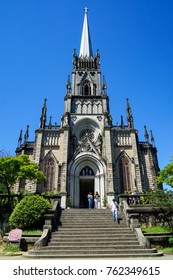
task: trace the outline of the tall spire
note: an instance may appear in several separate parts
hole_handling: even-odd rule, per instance
[[[79,57],[89,57],[93,56],[91,41],[89,28],[88,19],[88,8],[85,7],[84,9],[85,13],[84,16],[84,20],[82,34],[80,49]]]

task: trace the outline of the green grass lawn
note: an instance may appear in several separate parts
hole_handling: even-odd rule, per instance
[[[18,246],[17,244],[8,244],[7,248],[5,243],[3,246],[3,253],[12,253],[13,254],[14,253],[21,252],[21,250]]]
[[[25,230],[24,229],[23,234],[26,235],[38,234],[42,234],[42,230]]]
[[[169,228],[160,226],[152,226],[154,227],[145,228],[143,227],[141,228],[143,233],[170,233],[171,231]]]
[[[152,226],[154,227],[145,228],[141,228],[142,232],[145,233],[152,233],[150,234],[154,233],[152,234],[161,233],[170,233],[172,232],[169,228],[160,226]],[[171,244],[168,246],[162,246],[158,245],[156,246],[158,251],[161,251],[163,253],[168,253],[173,254],[173,245]]]

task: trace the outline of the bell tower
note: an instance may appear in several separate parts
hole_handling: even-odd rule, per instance
[[[74,207],[77,207],[84,203],[84,196],[85,200],[89,191],[95,192],[98,191],[102,198],[107,195],[106,184],[107,177],[110,176],[111,178],[109,186],[112,194],[113,192],[112,166],[111,147],[111,139],[110,135],[111,125],[111,117],[109,114],[109,99],[107,95],[106,83],[105,78],[101,82],[100,59],[100,54],[98,49],[95,56],[93,54],[88,19],[88,9],[85,8],[81,41],[79,54],[78,56],[75,48],[73,55],[72,83],[69,77],[66,86],[67,90],[65,98],[65,108],[64,117],[69,115],[70,123],[69,121],[70,130],[69,155],[68,176],[68,193],[72,198]],[[82,172],[90,169],[90,173]]]

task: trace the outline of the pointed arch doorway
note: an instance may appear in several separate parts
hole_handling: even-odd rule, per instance
[[[81,155],[81,154],[77,157],[76,157],[74,161],[69,164],[69,175],[68,194],[70,195],[72,203],[72,207],[78,208],[83,207],[88,207],[87,194],[88,196],[89,191],[91,191],[93,195],[97,190],[100,195],[101,201],[101,203],[105,193],[105,171],[104,173],[105,168],[104,164],[95,156],[94,158],[92,152],[90,156],[89,152],[86,156],[86,154]]]
[[[83,179],[80,179],[80,202],[79,207],[82,208],[87,208],[88,206],[88,201],[87,196],[89,192],[93,192],[91,193],[94,194],[94,179],[88,178],[90,179],[84,178],[86,179],[81,178]]]

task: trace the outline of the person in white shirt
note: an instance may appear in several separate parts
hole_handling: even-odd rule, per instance
[[[100,199],[100,195],[98,193],[97,191],[94,197],[94,201],[95,205],[93,206],[97,209],[101,207],[99,207],[100,205],[99,206]]]
[[[115,221],[119,222],[118,217],[118,204],[115,199],[113,199],[111,205],[110,206],[112,213],[114,221]]]

